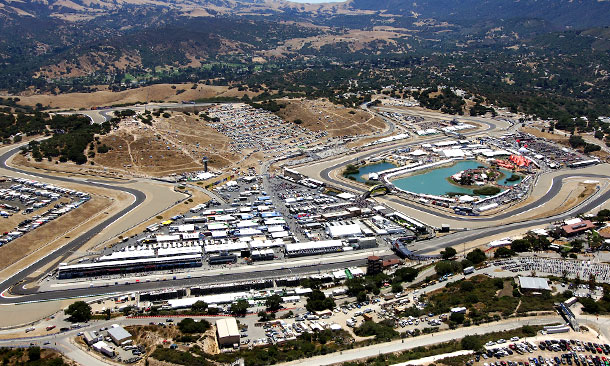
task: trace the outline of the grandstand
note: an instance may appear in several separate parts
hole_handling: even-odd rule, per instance
[[[145,272],[181,268],[198,267],[202,266],[202,256],[199,254],[191,254],[189,255],[181,255],[161,257],[120,260],[112,260],[99,262],[70,265],[63,263],[59,264],[57,276],[60,279],[65,279],[83,277],[88,277],[140,272]]]

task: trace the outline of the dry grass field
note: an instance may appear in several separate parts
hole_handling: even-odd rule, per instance
[[[59,247],[72,239],[77,234],[82,230],[78,227],[86,222],[82,218],[95,219],[99,219],[100,214],[105,219],[107,210],[113,203],[113,199],[99,195],[92,195],[92,199],[77,209],[70,212],[61,217],[46,224],[16,239],[0,248],[0,266],[3,270],[0,275],[5,276],[4,269],[10,269],[11,266],[18,263],[27,257],[40,257]]]
[[[330,137],[343,136],[353,136],[369,134],[383,130],[386,126],[382,119],[362,110],[348,108],[334,104],[325,100],[297,100],[292,99],[280,101],[287,106],[276,113],[286,121],[293,121],[300,118],[303,122],[300,126],[315,132],[322,131],[326,131]]]
[[[20,96],[20,104],[34,106],[38,103],[52,108],[65,109],[89,109],[93,107],[107,106],[116,104],[145,102],[150,101],[179,102],[185,100],[194,100],[202,98],[223,97],[242,97],[245,93],[253,97],[256,93],[240,91],[223,86],[197,85],[196,89],[192,89],[193,83],[187,84],[161,84],[144,87],[118,92],[114,92],[107,90],[102,90],[91,93],[69,93],[57,95],[45,94],[40,95]],[[179,90],[184,90],[184,92],[177,94]]]
[[[204,155],[209,158],[209,167],[220,170],[240,160],[240,156],[229,151],[229,138],[219,133],[197,116],[175,112],[168,118],[160,117],[155,119],[152,126],[137,122],[122,122],[120,128],[107,135],[101,136],[100,142],[108,146],[112,149],[104,154],[97,154],[94,160],[96,165],[112,169],[122,170],[130,174],[164,176],[180,172],[202,170],[203,166],[201,160]]]

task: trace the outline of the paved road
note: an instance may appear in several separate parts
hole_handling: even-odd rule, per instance
[[[35,172],[27,172],[9,166],[5,163],[9,158],[20,151],[19,147],[8,151],[0,156],[0,165],[4,169],[11,171],[28,175],[34,178],[51,179],[58,181],[83,184],[84,183],[93,186],[107,189],[118,190],[132,195],[134,199],[130,205],[114,215],[108,218],[70,242],[66,245],[52,252],[35,263],[17,273],[0,283],[0,291],[3,291],[13,285],[18,283],[34,272],[38,269],[50,263],[61,260],[71,251],[76,249],[82,246],[99,232],[114,222],[118,220],[137,207],[146,199],[146,195],[142,192],[134,189],[89,181],[85,182],[69,178],[41,173]],[[11,303],[13,300],[5,298],[0,298],[0,303]]]
[[[116,107],[105,109],[88,110],[64,112],[58,112],[58,114],[81,114],[90,118],[93,123],[99,124],[108,121],[114,117],[113,113],[116,111],[127,110],[129,109],[137,111],[143,111],[146,109],[158,109],[162,108],[166,109],[187,108],[210,106],[217,103],[197,103],[193,104],[171,103],[154,103],[156,104],[136,105],[121,107]]]
[[[483,334],[487,333],[510,330],[526,325],[542,325],[554,323],[563,320],[558,316],[547,316],[549,317],[526,318],[504,321],[440,332],[439,333],[427,335],[400,340],[359,348],[344,351],[340,353],[334,353],[296,361],[280,364],[280,366],[315,365],[329,365],[372,357],[382,354],[393,353],[407,350],[423,346],[460,339],[467,335]]]
[[[124,280],[111,287],[73,289],[42,292],[15,287],[14,292],[20,297],[16,298],[0,298],[0,303],[14,303],[28,301],[40,301],[112,293],[155,290],[163,288],[192,286],[248,280],[252,278],[275,278],[285,276],[291,276],[319,271],[324,271],[351,266],[359,266],[364,265],[365,260],[346,260],[348,261],[328,264],[319,264],[305,267],[285,269],[259,270],[255,272],[239,273],[226,273],[195,278],[180,279],[157,282],[124,284]],[[143,193],[137,190],[112,185],[105,183],[95,183],[91,182],[88,184],[108,189],[120,190],[132,194],[135,198],[134,202],[128,207],[117,214],[104,221],[58,250],[52,253],[35,264],[23,270],[0,284],[0,291],[22,280],[37,269],[64,256],[71,250],[79,247],[107,226],[133,209],[143,202],[146,197]],[[457,245],[488,236],[504,232],[511,229],[517,229],[548,222],[550,218],[545,218],[506,225],[501,227],[492,227],[474,230],[416,243],[413,250],[423,253],[434,251],[444,247]],[[69,178],[53,176],[45,174],[28,172],[6,166],[6,160],[19,150],[14,149],[0,156],[0,165],[9,170],[42,178],[47,178],[61,181],[79,183],[83,182]],[[558,219],[571,216],[576,212],[582,212],[588,209],[596,207],[610,197],[610,192],[605,192],[573,209],[553,218]],[[544,197],[547,199],[554,196],[561,188],[561,179],[557,179],[552,188]],[[475,121],[487,125],[486,131],[494,130],[496,126],[491,122]],[[328,174],[334,167],[323,170],[324,177],[330,181]],[[428,209],[414,205],[415,209],[424,211]],[[592,174],[588,177],[607,177]],[[433,215],[442,216],[439,212],[433,211]],[[472,217],[464,217],[465,220],[472,220]],[[509,218],[513,213],[504,215]],[[170,107],[164,104],[158,107]],[[356,191],[362,188],[354,186]],[[535,203],[526,207],[535,207]],[[385,149],[393,149],[395,145]],[[343,182],[333,182],[343,185]],[[381,150],[376,149],[376,154]],[[481,219],[482,223],[487,219]],[[543,201],[539,200],[537,204]]]

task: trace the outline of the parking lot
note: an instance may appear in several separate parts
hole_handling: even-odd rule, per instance
[[[33,180],[18,178],[0,178],[0,214],[3,218],[0,222],[0,247],[25,234],[77,208],[90,199],[89,194]]]
[[[171,276],[177,273],[205,270],[215,268],[232,268],[238,265],[247,265],[259,262],[288,260],[293,257],[327,255],[381,247],[389,250],[391,242],[400,237],[416,238],[416,234],[404,218],[384,206],[376,206],[373,201],[360,200],[357,196],[329,191],[312,181],[303,180],[299,185],[279,176],[265,177],[250,175],[231,180],[213,190],[225,203],[214,200],[204,204],[195,203],[185,212],[167,219],[160,219],[158,223],[148,226],[145,232],[124,239],[93,257],[83,257],[59,269],[58,277],[62,279],[73,278],[107,279],[127,277],[128,273],[138,277],[157,271]],[[143,266],[135,261],[149,261],[151,265]],[[109,272],[108,268],[114,268],[115,262],[119,271]]]
[[[542,335],[525,339],[513,338],[509,340],[499,339],[485,344],[486,351],[477,355],[468,365],[499,366],[548,365],[604,366],[608,364],[608,356],[610,352],[610,345],[599,341],[593,334],[569,332],[564,334]]]

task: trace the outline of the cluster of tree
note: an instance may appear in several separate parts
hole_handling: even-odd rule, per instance
[[[9,138],[18,134],[22,134],[30,136],[40,134],[47,132],[46,126],[49,121],[49,116],[45,113],[36,112],[30,114],[18,113],[20,114],[6,113],[0,113],[0,137],[4,140]]]
[[[543,251],[548,249],[551,243],[546,236],[542,236],[531,234],[527,234],[524,238],[515,240],[511,242],[510,248],[512,251],[520,253],[520,252],[539,251]]]
[[[583,305],[583,311],[584,311],[590,314],[606,314],[610,313],[610,295],[606,291],[603,297],[597,301],[591,298],[579,298],[579,302]]]
[[[403,283],[414,281],[419,273],[417,269],[410,267],[401,267],[395,271],[392,277],[389,276],[384,273],[380,273],[373,275],[368,275],[363,278],[356,278],[348,279],[345,283],[347,290],[347,294],[350,296],[355,296],[358,302],[363,302],[368,300],[368,294],[379,295],[381,292],[381,287],[386,283],[391,283],[392,289],[391,287],[392,292],[397,293],[403,291]]]
[[[199,321],[195,321],[194,319],[190,318],[185,318],[180,321],[177,325],[179,329],[182,333],[188,334],[199,333],[203,333],[210,329],[211,325],[209,322],[204,319],[200,319]]]
[[[449,312],[452,307],[467,307],[466,318],[457,317],[449,320],[455,325],[468,322],[480,322],[490,318],[490,314],[497,312],[507,316],[514,312],[519,302],[517,298],[509,295],[497,296],[498,290],[504,289],[505,283],[505,279],[499,278],[490,278],[483,276],[475,276],[465,280],[448,283],[441,291],[428,296],[426,299],[427,305],[422,312],[425,313],[431,312],[435,314],[440,314]],[[419,311],[417,308],[413,311]]]
[[[420,93],[414,91],[413,95],[420,103],[423,107],[435,110],[439,110],[444,113],[464,115],[463,109],[465,102],[462,97],[460,97],[453,92],[450,88],[446,87],[441,89],[439,94],[433,97],[429,95],[439,92],[437,88],[432,88],[424,90]]]
[[[583,148],[584,153],[587,154],[593,152],[602,150],[600,146],[596,144],[587,143],[581,136],[576,135],[572,135],[569,139],[570,146],[576,149]]]
[[[509,247],[499,247],[501,248],[497,248],[494,253],[494,258],[508,258],[513,256],[516,254],[514,250],[513,250]]]
[[[67,315],[69,315],[69,321],[74,322],[86,322],[90,320],[92,315],[91,309],[90,305],[83,301],[77,301],[68,306],[68,308],[63,312]]]
[[[83,164],[87,162],[87,156],[83,153],[90,143],[94,141],[95,134],[107,134],[111,129],[111,122],[105,122],[102,124],[91,124],[89,118],[79,115],[55,115],[53,118],[46,121],[53,134],[50,138],[40,141],[33,140],[24,148],[24,152],[30,151],[33,158],[37,161],[41,161],[45,158],[49,160],[58,157],[60,162],[72,161],[78,164]]]
[[[394,320],[384,320],[378,323],[373,321],[366,321],[361,325],[353,330],[357,336],[366,337],[375,336],[376,341],[388,341],[398,337],[399,333],[394,329]]]
[[[268,100],[261,103],[251,102],[248,103],[254,108],[263,109],[273,113],[280,111],[280,109],[285,108],[286,104],[279,104],[274,100]]]
[[[304,333],[295,339],[278,344],[274,344],[264,347],[255,347],[251,349],[243,349],[236,352],[212,355],[207,353],[197,345],[190,347],[187,352],[158,346],[151,356],[157,360],[188,366],[208,366],[233,363],[238,359],[243,359],[246,365],[257,366],[262,366],[303,359],[326,354],[353,347],[353,338],[347,331],[338,331],[325,330],[315,333]]]
[[[232,303],[229,310],[230,310],[231,314],[235,315],[236,316],[245,316],[247,313],[249,306],[248,302],[247,301],[242,299]]]
[[[62,366],[66,365],[61,357],[55,355],[51,356],[47,354],[43,358],[41,348],[33,346],[26,349],[20,348],[0,348],[0,357],[3,361],[3,365],[45,366]]]
[[[499,193],[502,190],[498,187],[494,186],[483,186],[485,187],[474,189],[473,192],[474,194],[487,196],[491,196]]]
[[[486,254],[481,249],[477,248],[466,254],[466,258],[459,262],[451,259],[456,256],[457,252],[454,248],[449,247],[440,252],[442,260],[435,264],[435,271],[437,275],[441,276],[453,273],[459,273],[465,268],[483,263],[486,259]]]
[[[318,289],[314,289],[311,293],[307,295],[306,309],[312,312],[326,310],[330,310],[334,309],[336,305],[335,302],[332,298],[326,296],[323,292]]]
[[[475,105],[470,108],[469,112],[470,116],[475,116],[484,115],[488,113],[491,113],[494,118],[497,114],[497,113],[494,108],[485,106],[479,103],[475,103]]]

